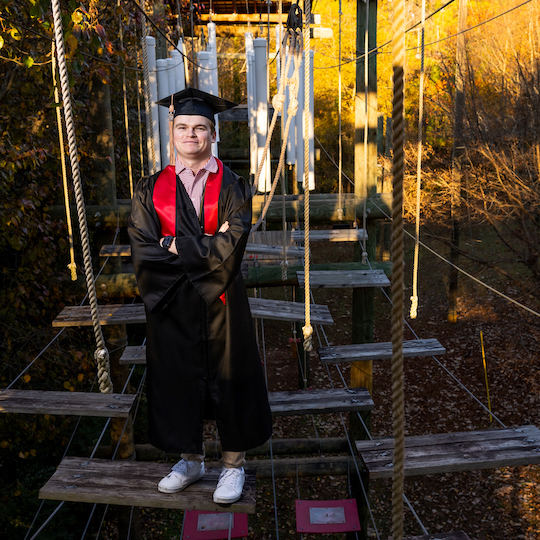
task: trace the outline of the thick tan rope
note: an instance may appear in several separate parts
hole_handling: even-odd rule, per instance
[[[83,196],[76,143],[68,76],[67,71],[59,0],[52,0],[52,5],[56,47],[60,76],[65,121],[68,138],[69,153],[75,192],[83,253],[86,280],[88,291],[93,325],[97,348],[95,355],[98,367],[98,379],[101,393],[111,393],[113,389],[110,377],[109,354],[105,347],[103,335],[99,320],[96,290],[91,258],[85,207]]]
[[[416,197],[416,213],[415,234],[416,232],[413,266],[413,285],[412,283],[413,292],[410,298],[411,302],[410,313],[411,320],[417,318],[418,302],[418,277],[419,257],[420,235],[421,190],[421,172],[422,156],[423,134],[424,108],[424,102],[423,98],[424,94],[425,70],[424,68],[425,50],[425,17],[426,1],[422,0],[422,7],[421,44],[421,67],[420,72],[419,105],[418,135],[417,148],[417,174]]]
[[[128,175],[130,191],[130,197],[133,198],[133,180],[132,165],[131,152],[129,128],[127,95],[126,74],[124,59],[122,62],[122,74],[123,96],[124,120],[124,124],[126,135],[127,162],[128,164]],[[120,48],[123,53],[124,50],[123,37],[122,17],[119,10],[118,20],[119,24],[119,32]],[[117,6],[120,7],[120,0],[117,1]]]
[[[280,81],[280,92],[282,84],[288,84],[290,89],[289,100],[289,104],[287,112],[288,115],[285,130],[286,135],[289,133],[290,125],[298,109],[298,103],[297,98],[299,83],[299,72],[301,48],[301,42],[294,32],[284,39],[290,39],[290,47],[292,53],[288,60],[287,67],[287,72],[290,66],[290,58],[294,58],[294,69],[293,76],[289,79]],[[282,144],[278,166],[269,194],[263,209],[257,221],[253,226],[251,230],[252,233],[256,231],[263,221],[266,215],[277,186],[284,165],[287,142],[287,138],[285,137]],[[263,167],[259,163],[259,168],[254,185],[254,191],[258,183],[258,176]],[[265,146],[269,145],[271,134],[269,134]],[[264,163],[264,154],[261,162]],[[277,102],[274,107],[279,106]]]
[[[369,113],[369,107],[368,103],[369,95],[369,58],[368,54],[369,48],[369,23],[370,1],[364,0],[366,5],[364,44],[364,111],[365,115],[364,122],[364,164],[363,217],[363,232],[361,244],[362,246],[362,264],[367,264],[368,257],[366,232],[367,230],[367,209],[368,187],[369,176],[368,157]]]
[[[288,272],[287,273],[289,262],[287,256],[287,229],[286,208],[285,199],[286,185],[284,172],[282,170],[281,177],[282,205],[282,236],[283,258],[281,265],[281,277],[282,281],[287,280]],[[278,24],[280,41],[279,52],[280,67],[281,71],[280,78],[280,82],[287,75],[285,71],[283,45],[284,41],[282,33],[283,33],[282,18],[282,0],[279,0],[278,5]],[[284,130],[285,126],[283,122],[283,115],[280,123],[281,131],[281,139],[285,139],[285,134]]]
[[[404,297],[403,276],[403,218],[402,214],[403,204],[404,148],[404,119],[403,112],[405,35],[404,0],[396,0],[394,3],[393,30],[393,154],[392,255],[392,294],[393,298],[392,315],[392,382],[394,453],[393,466],[392,515],[392,531],[394,540],[403,540],[403,523],[404,461],[404,407],[403,384],[403,301]]]
[[[310,104],[311,75],[310,36],[311,0],[305,0],[304,5],[304,14],[305,18],[304,33],[304,87],[305,91],[304,104],[304,277],[305,324],[302,329],[303,331],[304,342],[303,346],[304,350],[309,352],[313,349],[312,338],[313,330],[310,319],[310,236],[310,200],[309,179],[310,167],[309,136]]]
[[[52,44],[52,73],[57,124],[58,127],[62,174],[63,184],[64,200],[66,212],[66,220],[68,231],[68,238],[70,257],[70,264],[66,265],[70,269],[71,275],[71,281],[77,281],[77,267],[75,261],[72,222],[67,179],[67,173],[66,166],[62,124],[60,108],[61,104],[59,96],[58,85],[56,77],[56,62],[55,43],[53,39]]]
[[[151,100],[150,81],[148,61],[147,36],[146,19],[141,20],[142,36],[143,63],[144,79],[144,87],[145,105],[146,119],[150,140],[152,167],[149,166],[149,173],[152,174],[156,172],[156,156],[154,136],[152,112],[151,111]]]

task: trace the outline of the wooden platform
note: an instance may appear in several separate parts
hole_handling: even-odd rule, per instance
[[[102,417],[127,418],[132,408],[136,394],[112,394],[58,391],[48,391],[16,390],[10,389],[8,390],[0,390],[0,413],[50,414],[55,415],[68,415]]]
[[[454,532],[446,533],[438,533],[430,535],[417,536],[404,538],[404,540],[470,540],[469,536],[464,533],[465,532],[459,531]],[[387,539],[391,540],[391,538]]]
[[[322,347],[318,349],[320,360],[324,363],[334,363],[360,361],[381,360],[387,360],[392,358],[392,342],[380,342],[378,343],[370,343],[340,346]],[[437,339],[424,339],[420,340],[411,340],[403,341],[403,357],[418,357],[438,355],[446,353],[446,349],[441,345]]]
[[[282,258],[283,249],[282,245],[270,245],[259,243],[248,243],[245,250],[246,258],[250,259],[258,255],[276,257]],[[104,245],[101,247],[99,255],[104,257],[107,256],[114,256],[131,257],[131,247],[128,243],[127,245]],[[304,249],[298,246],[294,246],[289,244],[286,249],[288,258],[300,258],[304,256]]]
[[[383,270],[353,270],[349,271],[310,271],[310,288],[356,288],[379,287],[386,287],[390,286],[390,281]],[[296,271],[299,287],[304,287],[305,271]]]
[[[184,490],[175,494],[162,494],[157,489],[158,481],[171,471],[171,463],[150,463],[131,461],[117,461],[68,457],[63,459],[55,473],[39,492],[39,498],[44,499],[93,503],[161,508],[255,513],[255,476],[247,473],[242,497],[238,502],[231,505],[219,505],[213,502],[212,495],[216,487],[221,468],[209,468],[202,479],[189,486]]]
[[[249,297],[249,301],[252,317],[275,320],[304,322],[304,307],[303,303],[262,299]],[[111,304],[99,306],[99,319],[101,325],[129,324],[146,323],[144,304]],[[69,306],[64,308],[53,322],[53,327],[85,326],[92,326],[90,306]],[[311,324],[330,325],[334,322],[327,306],[312,304],[311,309]]]
[[[330,229],[324,230],[312,229],[309,231],[310,241],[348,242],[361,240],[365,237],[367,241],[368,236],[363,229]],[[292,233],[292,240],[296,242],[304,242],[304,230],[294,230]]]
[[[487,430],[405,437],[405,476],[441,473],[501,467],[527,465],[540,463],[540,430],[533,426],[523,426],[523,427],[494,430]],[[367,441],[355,441],[356,446],[372,478],[385,478],[392,477],[393,461],[393,437]]]

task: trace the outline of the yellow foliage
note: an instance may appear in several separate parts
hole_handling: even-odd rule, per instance
[[[79,382],[82,382],[84,378],[84,374],[80,373],[81,374],[78,374],[77,378]]]
[[[23,380],[26,384],[27,383],[31,380],[31,376],[29,374],[25,374],[23,378]]]
[[[71,385],[71,382],[69,381],[64,381],[63,386],[66,389],[70,389]]]

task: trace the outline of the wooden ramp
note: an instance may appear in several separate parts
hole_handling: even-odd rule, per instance
[[[304,321],[304,303],[262,299],[249,297],[249,301],[252,317],[257,318],[286,321]],[[101,325],[129,324],[146,323],[144,304],[112,304],[99,306],[98,314]],[[92,326],[90,306],[69,306],[64,308],[53,322],[53,327],[80,326]],[[330,325],[334,322],[327,306],[312,304],[311,309],[311,324]]]
[[[390,286],[390,281],[383,270],[352,270],[348,271],[310,271],[310,288],[357,288],[380,287],[386,287]],[[296,271],[299,287],[304,287],[305,271]]]
[[[320,360],[324,363],[333,363],[378,360],[387,360],[392,358],[392,342],[380,342],[378,343],[370,343],[340,346],[322,347],[318,349]],[[438,339],[431,339],[411,340],[403,341],[403,357],[420,357],[438,355],[446,353],[446,349],[440,344]]]
[[[232,505],[219,505],[213,502],[212,496],[217,484],[221,468],[208,468],[204,477],[177,494],[163,494],[156,489],[158,481],[171,471],[171,463],[150,463],[130,461],[115,461],[100,459],[90,459],[75,457],[68,457],[63,459],[55,473],[39,492],[39,498],[44,499],[79,502],[161,508],[255,513],[255,475],[247,473],[242,498]]]
[[[487,430],[405,437],[405,476],[452,472],[490,468],[536,464],[540,463],[540,430],[531,425],[497,430]],[[375,440],[354,442],[372,478],[392,478],[393,460],[393,437]]]
[[[427,535],[411,537],[404,538],[404,540],[470,540],[469,536],[464,533],[465,532],[459,531],[454,532],[446,533],[438,533],[431,535]],[[391,538],[387,539],[391,540]]]
[[[128,418],[136,398],[136,394],[112,394],[57,391],[10,390],[0,390],[0,413],[15,413],[38,414],[65,415],[123,418]]]
[[[327,229],[323,230],[313,229],[309,230],[310,241],[350,242],[361,240],[365,237],[367,241],[368,236],[363,229],[354,229]],[[304,230],[294,230],[292,233],[292,240],[295,242],[304,242]]]

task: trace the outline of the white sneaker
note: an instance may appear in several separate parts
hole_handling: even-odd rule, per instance
[[[220,504],[230,504],[239,500],[241,496],[245,479],[245,473],[243,467],[235,468],[226,468],[224,467],[220,475],[217,487],[213,495],[214,502]]]
[[[172,467],[172,472],[163,478],[158,484],[158,490],[163,493],[175,493],[184,489],[192,483],[200,479],[204,475],[205,471],[204,463],[197,461],[186,461],[182,459],[182,460]]]

